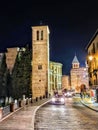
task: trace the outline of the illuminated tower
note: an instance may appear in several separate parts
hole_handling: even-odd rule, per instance
[[[73,60],[72,63],[72,68],[75,68],[73,69],[78,68],[79,68],[79,64],[80,64],[78,60],[76,55],[75,55]]]
[[[32,57],[32,98],[34,99],[42,97],[44,97],[48,91],[49,85],[49,30],[48,26],[35,26],[33,27],[32,28],[32,50],[33,48]]]
[[[71,88],[75,90],[75,92],[79,93],[80,91],[80,86],[83,84],[85,84],[87,88],[89,87],[88,84],[89,86],[88,82],[89,84],[88,80],[89,82],[88,77],[88,69],[86,65],[86,67],[84,66],[85,67],[80,67],[80,64],[78,60],[76,55],[75,55],[73,60],[72,63],[72,68],[70,72],[71,84]]]

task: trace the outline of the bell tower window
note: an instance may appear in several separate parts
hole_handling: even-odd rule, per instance
[[[43,40],[43,31],[41,31],[41,40]]]
[[[37,40],[39,40],[39,31],[37,31]]]

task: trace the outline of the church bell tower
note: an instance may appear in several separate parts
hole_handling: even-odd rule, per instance
[[[32,28],[32,98],[34,99],[46,96],[46,93],[48,93],[49,83],[49,32],[50,34],[48,26],[35,26],[33,27]]]

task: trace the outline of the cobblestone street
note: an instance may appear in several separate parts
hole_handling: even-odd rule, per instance
[[[85,107],[81,104],[73,104],[72,100],[69,98],[70,99],[66,99],[66,104],[64,105],[58,106],[60,105],[54,105],[48,104],[44,106],[40,109],[37,111],[35,119],[36,119],[35,122],[35,130],[98,130],[98,113],[96,113],[96,112],[89,109]]]

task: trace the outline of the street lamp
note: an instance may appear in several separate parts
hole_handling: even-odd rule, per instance
[[[89,57],[88,57],[91,62],[93,58],[93,57],[91,54]]]

